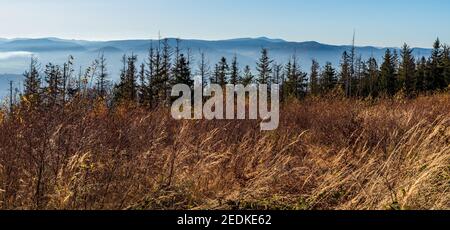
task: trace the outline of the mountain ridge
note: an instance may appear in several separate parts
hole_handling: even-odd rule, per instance
[[[126,42],[157,42],[159,39],[116,39],[100,41],[95,40],[73,39],[66,39],[55,37],[42,37],[38,38],[0,38],[0,42],[7,44],[17,42],[21,42],[28,41],[32,42],[41,41],[50,41],[60,43],[87,44],[115,43]],[[263,36],[259,37],[245,37],[241,38],[221,39],[217,40],[199,39],[178,39],[184,41],[211,42],[240,42],[244,41],[247,42],[262,41],[270,43],[308,44],[312,44],[328,46],[339,47],[348,47],[352,45],[338,44],[330,44],[322,42],[310,40],[308,41],[290,41],[279,38],[271,38]],[[394,48],[401,48],[394,46],[385,46],[363,45],[356,45],[356,47],[361,48],[373,48],[377,49]],[[174,41],[179,38],[169,37],[161,39],[162,40],[166,39]],[[420,47],[413,47],[413,49],[430,49],[432,48]]]
[[[113,77],[117,77],[121,65],[120,61],[123,54],[134,54],[138,56],[140,62],[147,58],[149,47],[157,48],[159,40],[149,39],[137,39],[102,41],[94,41],[70,39],[62,39],[54,37],[34,38],[0,39],[0,73],[21,74],[28,67],[29,57],[14,55],[20,52],[29,52],[38,57],[39,61],[44,64],[50,62],[57,64],[61,64],[67,61],[67,57],[71,55],[75,57],[76,68],[89,66],[99,54],[104,53],[108,61],[109,71]],[[260,55],[261,48],[268,48],[270,57],[277,63],[286,63],[294,55],[298,58],[303,71],[308,71],[312,60],[315,59],[322,65],[329,61],[338,68],[343,51],[350,51],[352,47],[348,45],[335,45],[322,43],[315,41],[288,41],[277,38],[260,37],[256,38],[240,38],[220,40],[180,39],[180,47],[183,52],[190,52],[192,68],[196,68],[201,52],[204,52],[211,66],[218,62],[222,56],[230,59],[236,56],[242,69],[246,64],[253,68]],[[387,48],[400,50],[396,47],[356,46],[356,52],[363,60],[373,56],[380,62]],[[426,48],[414,48],[414,55],[417,57],[430,55],[431,50]],[[177,43],[177,38],[167,38],[170,46],[174,47]]]

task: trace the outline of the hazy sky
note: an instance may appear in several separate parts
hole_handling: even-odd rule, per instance
[[[353,29],[357,32],[357,45],[400,46],[404,41],[413,46],[429,47],[438,35],[443,42],[450,43],[450,1],[444,0],[0,0],[0,37],[12,38],[21,37],[55,37],[75,39],[102,40],[140,38],[156,38],[159,30],[163,37],[197,38],[210,40],[243,37],[254,37],[265,36],[293,41],[315,40],[323,43],[340,44],[347,44],[351,42]]]

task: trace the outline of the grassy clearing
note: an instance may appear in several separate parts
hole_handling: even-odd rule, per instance
[[[18,109],[12,117],[2,116],[0,129],[0,209],[262,209],[450,209],[450,94],[420,97],[413,100],[387,99],[371,102],[342,99],[312,99],[290,102],[282,108],[280,129],[270,132],[260,132],[258,121],[174,121],[166,110],[149,111],[131,106],[123,106],[112,112],[99,103],[94,104],[75,100],[64,109],[45,109],[31,111],[25,108]]]

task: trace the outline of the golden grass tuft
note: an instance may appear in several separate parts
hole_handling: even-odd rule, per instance
[[[382,99],[375,102],[344,99],[313,99],[289,102],[283,106],[280,129],[270,132],[260,132],[258,121],[174,121],[165,108],[150,112],[134,106],[123,106],[111,112],[99,102],[73,101],[63,109],[17,110],[13,116],[1,118],[0,131],[0,209],[276,209],[450,209],[450,94],[441,94],[409,100]]]

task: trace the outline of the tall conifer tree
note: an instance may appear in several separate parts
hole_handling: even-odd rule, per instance
[[[414,56],[412,54],[413,50],[405,43],[402,48],[401,53],[401,57],[402,59],[400,64],[399,73],[399,83],[402,89],[405,91],[406,95],[410,96],[413,94],[415,81],[415,69],[416,69]]]
[[[380,87],[381,89],[386,95],[391,96],[395,95],[397,87],[396,68],[396,66],[395,55],[392,54],[390,49],[387,49],[384,58],[383,63],[381,67],[380,78]]]
[[[30,63],[29,70],[24,73],[25,80],[24,81],[24,100],[26,100],[31,103],[32,106],[36,106],[40,103],[41,95],[41,79],[38,68],[38,62],[36,58],[32,56]]]
[[[238,63],[236,54],[234,56],[231,65],[230,78],[230,82],[228,83],[235,85],[238,83],[239,77],[240,76]]]
[[[261,51],[261,56],[257,64],[258,78],[258,83],[261,84],[268,84],[270,83],[270,79],[272,72],[272,70],[271,65],[273,61],[271,60],[270,59],[268,55],[268,50],[265,48],[264,47]]]
[[[310,93],[315,96],[317,96],[320,92],[319,77],[320,71],[320,67],[319,63],[315,60],[313,58],[312,62],[310,76]]]

